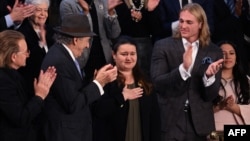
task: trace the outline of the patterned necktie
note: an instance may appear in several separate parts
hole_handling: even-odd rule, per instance
[[[227,2],[226,3],[229,8],[230,11],[233,15],[235,12],[235,5],[234,0],[227,0]]]

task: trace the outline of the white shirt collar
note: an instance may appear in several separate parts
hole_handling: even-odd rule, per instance
[[[64,44],[62,44],[63,46],[68,52],[73,60],[74,62],[76,60],[71,50]]]
[[[194,41],[193,43],[189,43],[185,38],[182,38],[182,42],[185,49],[187,48],[187,46],[191,44],[193,47],[197,47],[198,49],[199,45],[199,40]]]

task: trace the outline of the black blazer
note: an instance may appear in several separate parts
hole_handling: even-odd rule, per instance
[[[19,69],[19,71],[23,76],[27,82],[29,91],[33,92],[33,84],[34,78],[39,76],[41,65],[46,53],[39,45],[39,40],[40,40],[38,36],[34,30],[30,22],[26,18],[18,30],[19,31],[24,34],[26,42],[27,42],[28,49],[30,50],[30,54],[29,58],[27,58],[26,62],[26,66]],[[48,48],[54,44],[54,42],[53,38],[54,32],[52,28],[50,26],[46,25],[45,30],[46,28],[46,39]]]
[[[7,8],[8,4],[10,7],[14,7],[13,6],[15,2],[15,0],[0,0],[0,32],[9,28],[7,28],[6,20],[5,22],[5,17],[8,13],[9,15],[9,10]],[[19,2],[23,2],[25,0],[19,0]],[[10,27],[9,29],[13,29],[14,26]]]
[[[225,2],[224,0],[216,0],[213,7],[214,7],[214,14],[215,30],[214,34],[211,36],[214,38],[212,38],[215,43],[219,41],[227,39],[228,40],[234,41],[237,44],[243,41],[244,39],[244,33],[245,33],[250,29],[249,26],[250,22],[249,17],[249,5],[247,0],[243,0],[242,3],[242,12],[241,16],[237,18],[232,14],[231,13],[229,8]],[[250,33],[246,33],[249,34],[250,34]]]
[[[123,87],[117,85],[119,84],[115,81],[105,86],[105,94],[98,101],[94,103],[92,108],[93,116],[93,127],[94,141],[125,141],[128,114],[129,106],[129,102],[124,100],[122,92]],[[139,103],[141,122],[142,137],[142,141],[160,141],[160,121],[158,105],[156,95],[155,93],[150,93],[152,94],[148,96],[143,93],[143,97],[139,98]]]
[[[52,86],[49,94],[45,102],[45,111],[46,117],[45,130],[45,141],[92,141],[92,119],[89,106],[92,102],[98,99],[101,95],[97,86],[94,82],[92,82],[86,86],[77,69],[75,65],[73,60],[67,50],[60,44],[54,44],[46,55],[42,64],[42,69],[46,69],[47,67],[52,65],[56,67],[57,71],[57,77]]]
[[[204,136],[208,134],[215,129],[214,122],[212,103],[213,99],[217,96],[220,84],[221,72],[217,73],[215,82],[209,87],[205,87],[202,79],[209,64],[202,64],[203,59],[206,57],[210,57],[214,61],[222,58],[222,51],[215,45],[211,43],[207,46],[203,48],[199,47],[199,48],[191,74],[191,76],[188,80],[184,81],[181,77],[179,70],[179,66],[183,61],[183,54],[185,51],[181,39],[176,39],[169,37],[156,42],[153,52],[152,56],[151,69],[151,73],[153,82],[158,92],[158,101],[160,106],[161,122],[161,131],[166,133],[171,130],[175,125],[180,113],[183,112],[185,102],[188,96],[190,105],[192,120],[195,130],[198,135]]]
[[[8,13],[9,15],[9,12],[7,8],[8,2],[8,0],[1,0],[0,3],[0,32],[6,29],[7,29],[6,20],[5,22],[5,17]]]
[[[43,101],[40,97],[34,96],[30,99],[29,99],[25,88],[25,84],[20,75],[16,70],[10,69],[0,68],[0,141],[36,141],[35,137],[36,137],[35,129],[33,124],[34,120],[41,111],[43,106]]]

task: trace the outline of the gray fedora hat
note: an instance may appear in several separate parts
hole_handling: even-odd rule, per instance
[[[87,16],[82,14],[67,14],[62,20],[61,25],[53,29],[60,34],[61,34],[72,37],[86,37],[93,36],[97,35],[95,33],[91,31],[90,24]]]

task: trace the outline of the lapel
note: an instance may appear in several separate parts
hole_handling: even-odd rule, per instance
[[[177,15],[179,15],[180,8],[181,9],[179,0],[172,0],[169,2],[173,4],[172,5],[175,10],[173,10],[177,12]]]
[[[173,48],[176,48],[176,60],[178,60],[178,65],[180,65],[183,61],[183,55],[185,51],[182,41],[182,39],[180,38],[178,39],[177,39],[175,44],[177,45]]]
[[[77,77],[78,75],[80,79],[83,79],[81,75],[80,75],[78,70],[73,59],[72,58],[69,53],[62,44],[59,44],[58,48],[59,46],[59,50],[61,50],[61,51],[65,56],[67,59],[68,60],[70,60],[67,62],[70,62],[66,65],[69,65],[69,68],[75,68],[71,70],[75,72],[73,73],[75,73]]]
[[[192,4],[193,3],[197,3],[201,5],[203,4],[205,0],[193,0]]]

